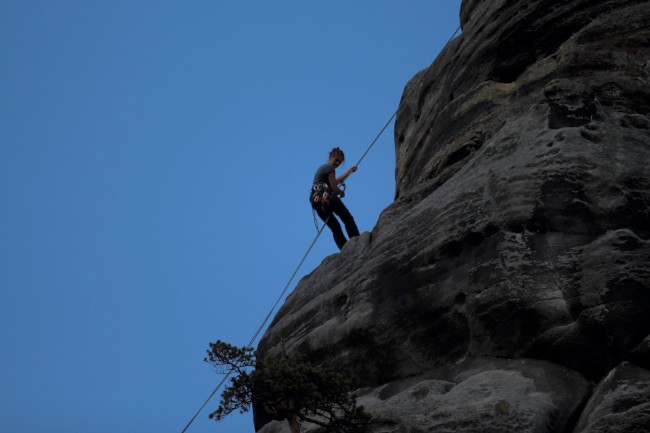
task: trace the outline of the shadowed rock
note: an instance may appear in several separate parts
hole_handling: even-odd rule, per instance
[[[395,119],[396,201],[383,212],[374,229],[349,243],[303,279],[283,305],[259,345],[261,357],[278,355],[283,349],[302,352],[315,363],[331,365],[348,374],[359,387],[362,400],[378,421],[375,431],[415,432],[424,431],[505,431],[572,432],[580,416],[579,431],[598,431],[617,396],[592,397],[588,413],[581,413],[592,389],[623,361],[642,378],[650,364],[650,102],[650,4],[646,1],[465,0],[460,11],[463,34],[449,43],[430,68],[417,74],[406,87],[405,95],[419,85]],[[632,423],[650,425],[650,412],[638,410]],[[610,380],[598,390],[621,389],[621,383]],[[267,421],[257,414],[258,429]],[[269,424],[264,432],[281,427]]]
[[[645,432],[649,431],[648,417],[650,412],[650,371],[632,365],[628,363],[624,363],[611,372],[600,384],[589,401],[580,419],[576,429],[576,433],[612,433]]]

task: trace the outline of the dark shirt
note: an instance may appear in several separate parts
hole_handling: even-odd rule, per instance
[[[328,163],[319,167],[316,172],[313,183],[314,185],[319,184],[326,183],[329,187],[329,181],[328,177],[330,172],[334,172],[336,168]]]

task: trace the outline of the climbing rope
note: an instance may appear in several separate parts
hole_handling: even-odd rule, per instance
[[[330,214],[318,231],[315,237],[282,291],[280,295],[259,327],[246,347],[251,349],[255,341],[262,331],[277,306],[282,299],[299,270],[322,233],[331,215]],[[396,116],[402,107],[421,84],[433,64],[433,62],[422,75],[419,80],[402,100],[393,114],[367,148],[355,165],[358,166],[378,140],[386,129]],[[232,373],[232,368],[222,379],[199,409],[190,420],[181,433],[185,433],[195,419],[221,387]],[[460,24],[445,45],[445,46],[453,39],[461,28]]]
[[[419,88],[432,65],[433,65],[433,62],[425,71],[421,76],[417,83],[413,86],[409,93],[404,97],[393,114],[386,123],[368,147],[359,160],[356,165],[357,167],[378,140],[385,130],[393,120],[396,116],[401,108],[405,104],[415,91],[415,90]],[[461,29],[461,26],[459,25],[445,45],[446,47],[451,40],[452,40]]]
[[[283,297],[294,278],[321,234],[325,226],[325,223],[320,229],[295,270],[277,300],[251,339],[246,347],[251,348],[259,335],[270,318],[272,313],[275,309]],[[233,370],[231,369],[222,379],[200,408],[192,418],[182,432],[184,433],[207,404],[216,393],[231,374]]]

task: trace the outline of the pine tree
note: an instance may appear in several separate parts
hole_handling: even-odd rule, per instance
[[[237,410],[241,413],[247,412],[253,404],[262,409],[272,418],[278,420],[286,419],[294,433],[299,433],[301,425],[306,422],[323,427],[325,433],[366,433],[371,417],[360,407],[356,406],[356,397],[350,391],[350,382],[342,375],[333,369],[313,366],[300,354],[287,355],[276,359],[259,360],[252,348],[239,348],[220,341],[211,344],[205,361],[211,364],[218,373],[235,375],[230,379],[230,385],[222,392],[220,405],[209,417],[218,421]]]

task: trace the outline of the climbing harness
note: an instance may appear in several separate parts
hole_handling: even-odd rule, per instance
[[[313,184],[311,192],[311,203],[320,203],[325,211],[324,207],[329,205],[331,197],[335,195],[329,185],[325,183],[319,184]],[[345,192],[346,184],[342,182],[337,185],[337,186],[341,191]]]
[[[311,192],[311,202],[314,204],[319,204],[324,211],[326,206],[329,206],[330,198],[333,194],[331,189],[329,185],[325,183],[319,184],[313,184]]]
[[[325,183],[313,184],[310,194],[310,201],[312,204],[312,213],[316,229],[318,232],[319,228],[316,216],[316,211],[314,205],[319,206],[324,213],[329,213],[331,209],[329,209],[331,197],[335,195],[329,185]],[[345,192],[346,186],[342,181],[338,186],[341,191]]]
[[[254,343],[264,327],[271,317],[273,312],[285,294],[296,275],[310,252],[322,233],[324,228],[327,224],[327,222],[332,215],[330,214],[325,221],[305,253],[273,306],[246,347],[252,347]],[[367,148],[355,166],[358,166],[378,140],[388,126],[396,116],[399,111],[402,107],[409,99],[417,88],[419,88],[433,63],[432,63],[421,76],[420,80],[416,83],[408,94],[403,97],[396,110],[380,131],[375,138]],[[190,420],[181,433],[185,433],[196,418],[233,372],[231,369],[222,379],[203,404]],[[460,24],[444,46],[446,46],[456,35],[461,28]]]

